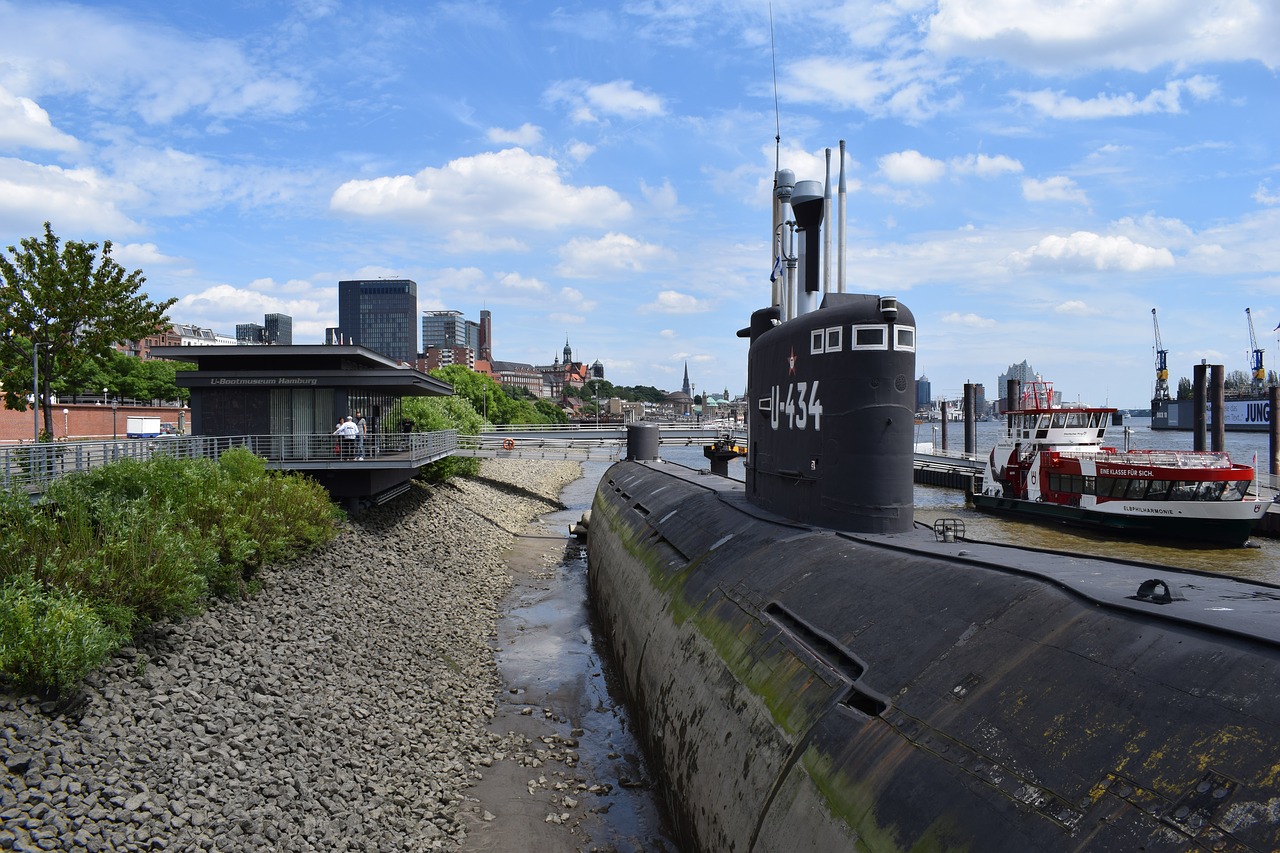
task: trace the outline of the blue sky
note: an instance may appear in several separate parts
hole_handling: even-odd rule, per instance
[[[407,276],[419,282],[419,310],[493,311],[495,358],[546,363],[570,340],[577,359],[602,361],[610,381],[678,389],[685,362],[699,389],[744,391],[746,344],[733,335],[769,297],[769,195],[776,156],[769,3],[648,0],[612,4],[509,2],[127,2],[96,5],[0,0],[0,246],[39,234],[46,219],[63,239],[112,240],[119,262],[144,271],[152,298],[178,297],[172,317],[228,333],[277,310],[294,316],[296,343],[317,343],[336,319],[338,279]],[[896,296],[913,310],[919,329],[918,368],[939,396],[957,397],[968,380],[993,389],[1006,366],[1026,359],[1071,400],[1144,406],[1154,381],[1151,309],[1156,308],[1174,382],[1200,360],[1248,369],[1248,306],[1270,369],[1278,367],[1280,264],[1280,7],[1268,0],[898,0],[850,3],[773,1],[782,164],[802,178],[823,179],[824,149],[848,141],[848,289]]]

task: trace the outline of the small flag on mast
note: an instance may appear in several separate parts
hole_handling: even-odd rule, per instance
[[[775,262],[772,269],[770,277],[770,282],[775,282],[782,274],[782,262],[780,256],[775,256]]]

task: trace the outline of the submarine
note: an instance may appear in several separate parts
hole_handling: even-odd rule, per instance
[[[626,458],[605,471],[593,499],[587,546],[589,594],[685,849],[707,853],[951,851],[1280,851],[1280,586],[1222,575],[968,540],[958,525],[916,523],[912,507],[916,319],[908,306],[892,296],[843,292],[818,276],[831,182],[799,181],[780,168],[775,174],[774,249],[786,265],[767,306],[752,312],[748,328],[748,435],[744,482],[658,460],[656,426],[632,426]]]

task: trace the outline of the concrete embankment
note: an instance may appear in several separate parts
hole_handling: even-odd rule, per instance
[[[499,603],[511,584],[502,558],[529,520],[555,506],[560,488],[580,475],[578,463],[487,461],[480,478],[414,491],[355,520],[325,552],[263,572],[263,591],[249,601],[217,604],[198,618],[155,627],[136,647],[123,650],[62,707],[0,692],[0,757],[8,771],[0,781],[0,848],[19,850],[140,850],[299,851],[455,849],[466,832],[465,790],[496,761],[524,757],[532,764],[546,744],[488,731],[499,686],[492,646]]]

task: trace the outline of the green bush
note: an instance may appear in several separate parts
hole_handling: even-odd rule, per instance
[[[0,586],[0,670],[22,688],[56,693],[78,684],[88,673],[101,664],[120,642],[120,635],[102,621],[94,607],[78,594],[49,588],[28,574],[11,578]]]
[[[31,640],[36,651],[58,663],[27,665],[10,654],[11,638],[32,630],[68,630],[70,648],[94,648],[103,636],[122,643],[153,621],[198,612],[207,596],[244,595],[259,567],[320,547],[334,535],[341,513],[320,485],[301,476],[270,471],[261,459],[243,449],[234,449],[215,462],[158,456],[146,461],[129,460],[53,481],[41,502],[33,506],[25,494],[13,492],[0,496],[0,583],[15,584],[22,601],[45,602],[0,612],[0,633],[6,640],[0,674],[27,686],[38,683],[55,692],[79,679],[76,659],[43,634]]]
[[[464,435],[478,435],[485,421],[467,399],[459,396],[442,396],[438,397],[416,397],[405,400],[403,407],[405,419],[412,421],[414,431],[437,431],[453,429]],[[417,476],[429,482],[443,482],[455,476],[473,476],[479,473],[480,460],[473,457],[461,457],[449,456],[424,467]]]

